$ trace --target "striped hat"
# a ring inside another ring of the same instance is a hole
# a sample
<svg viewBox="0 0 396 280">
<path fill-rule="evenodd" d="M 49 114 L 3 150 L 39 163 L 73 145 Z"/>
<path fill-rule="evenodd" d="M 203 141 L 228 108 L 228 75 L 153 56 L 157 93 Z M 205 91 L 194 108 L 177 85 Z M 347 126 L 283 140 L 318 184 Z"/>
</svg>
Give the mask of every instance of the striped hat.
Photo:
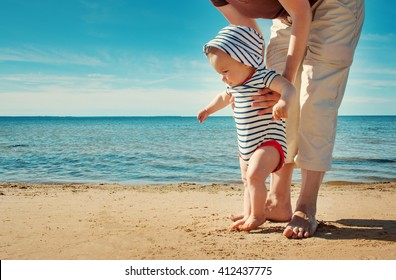
<svg viewBox="0 0 396 280">
<path fill-rule="evenodd" d="M 242 26 L 230 25 L 220 30 L 216 37 L 204 45 L 204 52 L 207 56 L 209 47 L 214 47 L 218 48 L 223 51 L 234 59 L 246 65 L 258 68 L 262 65 L 264 61 L 263 57 L 264 41 L 263 37 L 254 29 L 248 27 Z"/>
</svg>

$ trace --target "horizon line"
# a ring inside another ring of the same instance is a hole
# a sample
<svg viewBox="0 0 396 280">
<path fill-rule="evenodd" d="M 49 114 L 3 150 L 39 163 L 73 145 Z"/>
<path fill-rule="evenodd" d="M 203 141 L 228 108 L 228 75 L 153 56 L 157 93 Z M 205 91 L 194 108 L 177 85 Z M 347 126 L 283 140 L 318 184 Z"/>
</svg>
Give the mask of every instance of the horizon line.
<svg viewBox="0 0 396 280">
<path fill-rule="evenodd" d="M 118 118 L 141 117 L 141 118 L 148 117 L 146 118 L 155 117 L 197 117 L 194 115 L 0 115 L 0 118 L 13 118 L 11 117 L 19 118 L 26 117 L 49 118 L 53 117 L 54 118 Z M 349 115 L 345 114 L 341 114 L 343 115 L 338 115 L 338 117 L 352 116 L 361 117 L 367 117 L 371 116 L 373 117 L 392 116 L 396 116 L 396 113 L 395 115 L 387 114 L 382 115 L 372 114 L 365 115 L 359 114 L 353 114 Z M 209 117 L 232 117 L 232 115 L 213 115 Z"/>
</svg>

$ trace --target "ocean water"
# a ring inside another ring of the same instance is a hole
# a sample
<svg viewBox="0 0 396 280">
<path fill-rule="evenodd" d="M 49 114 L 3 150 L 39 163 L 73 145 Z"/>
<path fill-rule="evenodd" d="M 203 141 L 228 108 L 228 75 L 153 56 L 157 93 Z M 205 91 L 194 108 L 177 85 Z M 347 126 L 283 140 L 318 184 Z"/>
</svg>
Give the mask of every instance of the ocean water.
<svg viewBox="0 0 396 280">
<path fill-rule="evenodd" d="M 73 182 L 94 183 L 148 184 L 176 183 L 185 182 L 210 184 L 215 183 L 240 184 L 240 175 L 234 124 L 232 117 L 211 117 L 203 124 L 199 124 L 195 117 L 0 117 L 0 181 L 12 182 L 61 183 Z M 340 116 L 338 123 L 338 131 L 335 148 L 333 170 L 326 174 L 325 181 L 375 182 L 384 181 L 396 181 L 396 116 Z M 300 172 L 296 169 L 293 180 L 297 183 L 300 179 Z"/>
</svg>

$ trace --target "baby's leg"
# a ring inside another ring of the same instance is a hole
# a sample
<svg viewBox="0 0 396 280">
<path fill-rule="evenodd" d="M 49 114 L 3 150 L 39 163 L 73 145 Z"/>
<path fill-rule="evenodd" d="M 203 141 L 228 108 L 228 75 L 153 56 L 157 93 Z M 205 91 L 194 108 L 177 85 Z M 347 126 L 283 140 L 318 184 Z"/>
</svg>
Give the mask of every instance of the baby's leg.
<svg viewBox="0 0 396 280">
<path fill-rule="evenodd" d="M 265 146 L 256 150 L 250 159 L 246 174 L 246 178 L 248 186 L 250 198 L 251 210 L 250 216 L 248 218 L 239 228 L 241 230 L 249 231 L 254 229 L 263 224 L 266 220 L 266 208 L 267 190 L 265 184 L 265 180 L 278 165 L 280 161 L 280 155 L 277 149 L 272 146 Z"/>
<path fill-rule="evenodd" d="M 240 159 L 240 163 L 241 175 L 244 187 L 244 196 L 243 213 L 239 215 L 230 215 L 231 218 L 234 222 L 231 226 L 232 229 L 239 229 L 240 226 L 243 225 L 250 215 L 251 210 L 249 190 L 246 177 L 247 167 L 247 165 L 242 161 L 244 160 Z"/>
</svg>

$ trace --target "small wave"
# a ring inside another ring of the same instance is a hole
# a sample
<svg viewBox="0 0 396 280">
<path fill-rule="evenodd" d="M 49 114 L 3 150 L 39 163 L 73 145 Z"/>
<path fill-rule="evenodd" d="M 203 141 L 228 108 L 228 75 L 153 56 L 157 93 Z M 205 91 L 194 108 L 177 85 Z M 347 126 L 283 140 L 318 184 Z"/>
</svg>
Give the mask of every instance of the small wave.
<svg viewBox="0 0 396 280">
<path fill-rule="evenodd" d="M 396 180 L 396 178 L 394 177 L 379 176 L 375 176 L 373 175 L 371 176 L 365 176 L 362 178 L 366 181 L 373 182 L 395 182 Z"/>
<path fill-rule="evenodd" d="M 334 163 L 396 163 L 396 159 L 388 159 L 370 158 L 361 158 L 353 157 L 351 158 L 336 158 L 334 159 Z"/>
<path fill-rule="evenodd" d="M 10 148 L 22 148 L 29 147 L 29 145 L 25 144 L 14 144 L 12 145 L 7 146 Z"/>
<path fill-rule="evenodd" d="M 335 186 L 344 185 L 353 185 L 364 184 L 364 182 L 347 181 L 343 180 L 332 180 L 330 181 L 324 181 L 324 184 L 329 185 Z"/>
</svg>

